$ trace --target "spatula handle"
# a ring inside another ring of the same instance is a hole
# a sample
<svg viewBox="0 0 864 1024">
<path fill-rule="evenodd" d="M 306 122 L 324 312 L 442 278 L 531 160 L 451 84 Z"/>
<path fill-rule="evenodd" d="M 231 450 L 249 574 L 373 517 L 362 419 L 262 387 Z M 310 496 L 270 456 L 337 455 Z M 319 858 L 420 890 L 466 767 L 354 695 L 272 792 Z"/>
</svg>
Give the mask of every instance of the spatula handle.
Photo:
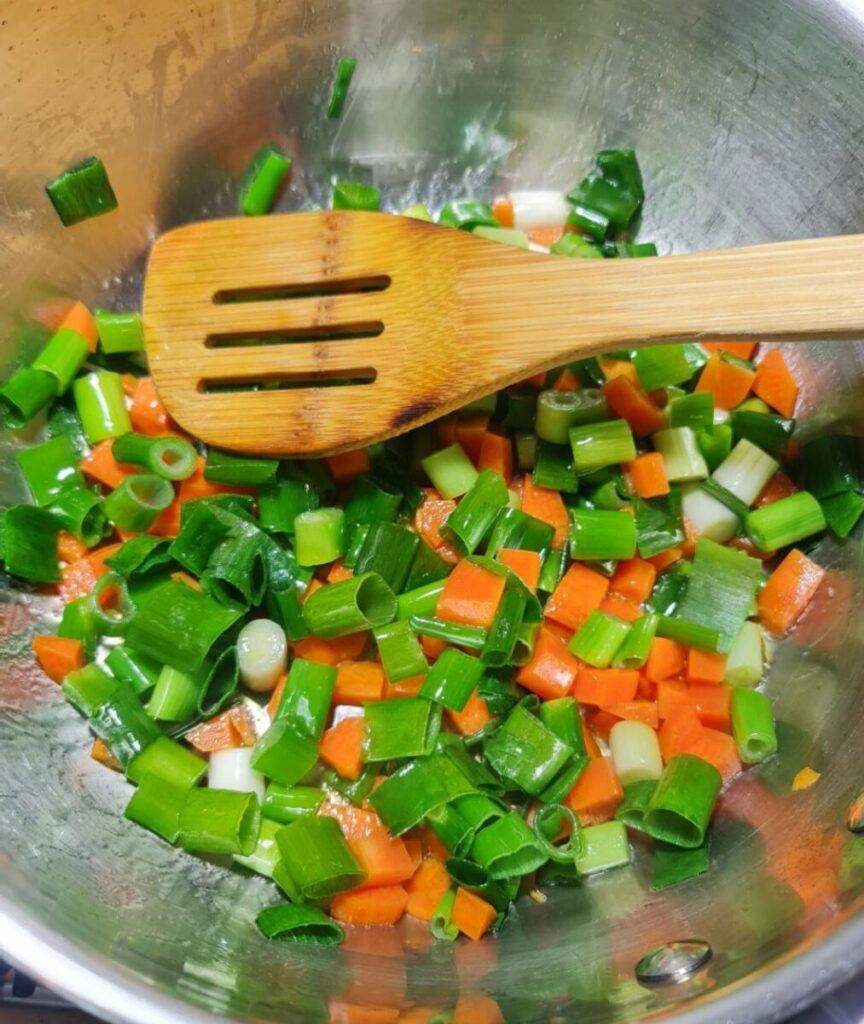
<svg viewBox="0 0 864 1024">
<path fill-rule="evenodd" d="M 523 252 L 514 260 L 488 260 L 482 268 L 465 267 L 457 288 L 458 306 L 470 323 L 470 333 L 505 370 L 510 360 L 528 373 L 597 352 L 637 344 L 691 339 L 793 340 L 864 337 L 864 234 L 668 257 L 612 261 L 536 258 Z"/>
</svg>

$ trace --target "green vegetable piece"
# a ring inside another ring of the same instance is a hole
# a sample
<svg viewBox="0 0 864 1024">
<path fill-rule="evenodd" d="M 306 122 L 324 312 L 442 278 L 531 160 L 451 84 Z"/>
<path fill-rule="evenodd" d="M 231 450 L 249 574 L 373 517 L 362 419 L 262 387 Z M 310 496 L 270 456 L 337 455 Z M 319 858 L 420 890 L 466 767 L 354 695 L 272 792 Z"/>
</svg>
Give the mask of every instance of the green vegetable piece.
<svg viewBox="0 0 864 1024">
<path fill-rule="evenodd" d="M 101 159 L 91 156 L 76 164 L 48 183 L 45 188 L 50 200 L 65 227 L 79 222 L 111 211 L 118 206 L 116 197 Z"/>
</svg>

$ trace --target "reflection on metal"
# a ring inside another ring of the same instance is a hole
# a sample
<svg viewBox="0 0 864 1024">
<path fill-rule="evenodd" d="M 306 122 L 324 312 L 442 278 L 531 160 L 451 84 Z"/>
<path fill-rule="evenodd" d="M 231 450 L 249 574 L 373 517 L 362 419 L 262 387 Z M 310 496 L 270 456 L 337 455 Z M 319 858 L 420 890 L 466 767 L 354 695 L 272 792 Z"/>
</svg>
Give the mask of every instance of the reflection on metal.
<svg viewBox="0 0 864 1024">
<path fill-rule="evenodd" d="M 712 956 L 711 946 L 703 940 L 680 940 L 669 942 L 656 948 L 641 958 L 635 966 L 635 975 L 640 984 L 647 986 L 657 986 L 680 983 L 688 979 L 709 962 Z"/>
<path fill-rule="evenodd" d="M 846 817 L 846 824 L 849 831 L 855 834 L 864 834 L 864 790 L 852 801 L 848 809 Z"/>
</svg>

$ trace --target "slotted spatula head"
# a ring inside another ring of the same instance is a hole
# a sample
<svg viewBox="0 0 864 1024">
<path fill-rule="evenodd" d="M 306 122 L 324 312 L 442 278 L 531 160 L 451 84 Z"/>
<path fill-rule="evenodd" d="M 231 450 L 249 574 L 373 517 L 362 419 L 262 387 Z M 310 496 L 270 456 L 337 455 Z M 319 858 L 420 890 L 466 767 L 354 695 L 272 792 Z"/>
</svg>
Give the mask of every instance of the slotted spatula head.
<svg viewBox="0 0 864 1024">
<path fill-rule="evenodd" d="M 193 223 L 171 231 L 155 242 L 148 266 L 142 305 L 151 372 L 167 409 L 183 428 L 214 446 L 260 454 L 317 456 L 354 448 L 410 428 L 496 387 L 483 376 L 483 356 L 456 345 L 454 284 L 465 259 L 482 251 L 507 262 L 509 248 L 412 219 L 374 213 L 326 211 Z"/>
</svg>

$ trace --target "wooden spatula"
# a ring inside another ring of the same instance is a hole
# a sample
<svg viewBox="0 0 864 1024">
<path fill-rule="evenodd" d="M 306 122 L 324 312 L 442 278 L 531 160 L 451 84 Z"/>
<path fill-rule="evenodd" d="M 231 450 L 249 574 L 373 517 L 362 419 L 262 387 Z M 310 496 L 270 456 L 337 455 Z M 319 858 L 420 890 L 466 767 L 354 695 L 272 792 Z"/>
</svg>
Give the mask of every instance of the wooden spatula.
<svg viewBox="0 0 864 1024">
<path fill-rule="evenodd" d="M 321 456 L 361 446 L 399 433 L 547 368 L 607 350 L 663 341 L 710 339 L 810 339 L 864 336 L 864 235 L 800 241 L 709 253 L 646 259 L 593 260 L 551 257 L 485 240 L 461 231 L 381 213 L 326 211 L 193 223 L 166 233 L 152 248 L 142 303 L 146 340 L 154 380 L 169 412 L 187 431 L 218 447 L 267 455 Z"/>
</svg>

